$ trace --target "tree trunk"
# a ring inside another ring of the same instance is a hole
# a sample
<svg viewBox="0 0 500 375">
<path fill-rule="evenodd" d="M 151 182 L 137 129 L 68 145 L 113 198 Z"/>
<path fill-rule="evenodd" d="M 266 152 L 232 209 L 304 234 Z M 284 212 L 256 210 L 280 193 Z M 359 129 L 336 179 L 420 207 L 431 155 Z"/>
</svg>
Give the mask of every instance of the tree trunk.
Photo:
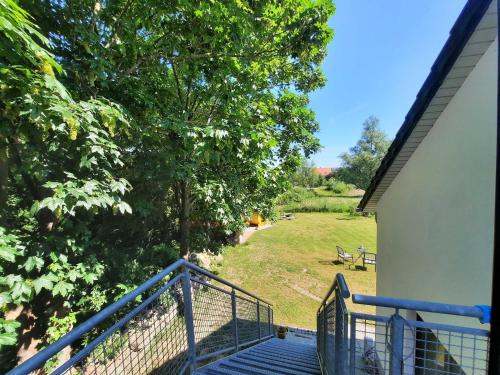
<svg viewBox="0 0 500 375">
<path fill-rule="evenodd" d="M 21 364 L 39 352 L 41 345 L 46 344 L 45 339 L 45 334 L 44 323 L 52 316 L 63 316 L 66 312 L 61 300 L 55 302 L 48 300 L 44 297 L 39 297 L 34 300 L 32 305 L 21 305 L 11 310 L 6 312 L 6 318 L 18 321 L 21 325 L 19 332 L 20 334 L 17 345 L 17 364 Z M 67 346 L 59 352 L 56 363 L 57 367 L 71 358 L 71 346 Z M 46 372 L 39 371 L 35 374 L 41 374 Z"/>
<path fill-rule="evenodd" d="M 186 259 L 188 259 L 190 251 L 190 242 L 191 222 L 190 218 L 191 208 L 191 194 L 190 187 L 187 181 L 180 182 L 180 256 Z"/>
</svg>

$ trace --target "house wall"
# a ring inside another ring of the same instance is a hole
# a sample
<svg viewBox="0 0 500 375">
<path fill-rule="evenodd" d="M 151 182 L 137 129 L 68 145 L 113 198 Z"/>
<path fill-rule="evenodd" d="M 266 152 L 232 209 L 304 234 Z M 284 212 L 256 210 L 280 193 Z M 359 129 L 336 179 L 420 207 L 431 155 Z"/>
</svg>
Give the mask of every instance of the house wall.
<svg viewBox="0 0 500 375">
<path fill-rule="evenodd" d="M 378 254 L 377 295 L 470 305 L 481 304 L 490 304 L 492 273 L 496 132 L 497 69 L 497 40 L 486 52 L 412 156 L 380 200 L 377 207 L 378 238 L 377 243 Z M 421 314 L 425 320 L 462 324 L 466 320 L 450 317 L 432 317 L 428 314 Z"/>
</svg>

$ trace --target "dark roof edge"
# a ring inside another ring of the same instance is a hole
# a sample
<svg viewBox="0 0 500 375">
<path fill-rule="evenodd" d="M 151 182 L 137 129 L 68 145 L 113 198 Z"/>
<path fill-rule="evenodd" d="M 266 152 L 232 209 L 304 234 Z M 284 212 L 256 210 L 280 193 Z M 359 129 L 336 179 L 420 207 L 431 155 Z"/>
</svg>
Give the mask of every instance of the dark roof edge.
<svg viewBox="0 0 500 375">
<path fill-rule="evenodd" d="M 469 0 L 464 7 L 452 28 L 449 37 L 433 65 L 430 73 L 420 90 L 416 98 L 394 140 L 388 150 L 371 182 L 358 206 L 358 210 L 363 210 L 378 186 L 380 182 L 410 135 L 431 101 L 438 90 L 472 34 L 486 12 L 492 0 Z"/>
</svg>

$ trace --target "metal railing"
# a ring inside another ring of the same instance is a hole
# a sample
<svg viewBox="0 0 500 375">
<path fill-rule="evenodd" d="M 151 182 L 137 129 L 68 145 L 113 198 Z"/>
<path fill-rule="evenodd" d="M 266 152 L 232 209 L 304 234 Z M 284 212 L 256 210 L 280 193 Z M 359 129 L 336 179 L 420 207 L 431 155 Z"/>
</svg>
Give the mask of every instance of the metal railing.
<svg viewBox="0 0 500 375">
<path fill-rule="evenodd" d="M 199 366 L 274 336 L 273 315 L 271 304 L 207 271 L 184 260 L 179 260 L 116 302 L 107 307 L 37 354 L 8 373 L 14 375 L 37 373 L 66 374 L 177 374 L 191 373 Z M 76 347 L 82 348 L 68 359 L 63 361 L 62 354 Z"/>
<path fill-rule="evenodd" d="M 317 347 L 320 364 L 322 369 L 325 374 L 344 374 L 347 368 L 348 354 L 348 312 L 345 300 L 350 297 L 350 293 L 346 283 L 342 274 L 337 274 L 331 287 L 321 304 L 317 313 Z"/>
<path fill-rule="evenodd" d="M 489 347 L 489 330 L 472 327 L 472 324 L 456 325 L 424 321 L 419 314 L 428 313 L 479 319 L 481 323 L 488 323 L 488 306 L 466 306 L 373 296 L 352 295 L 352 303 L 378 307 L 377 314 L 365 314 L 347 311 L 346 302 L 350 295 L 344 279 L 338 273 L 331 289 L 323 301 L 318 312 L 318 354 L 323 372 L 330 375 L 354 375 L 361 374 L 384 375 L 452 375 L 487 374 Z M 400 314 L 400 310 L 407 310 L 406 318 Z M 425 317 L 437 318 L 436 314 Z"/>
</svg>

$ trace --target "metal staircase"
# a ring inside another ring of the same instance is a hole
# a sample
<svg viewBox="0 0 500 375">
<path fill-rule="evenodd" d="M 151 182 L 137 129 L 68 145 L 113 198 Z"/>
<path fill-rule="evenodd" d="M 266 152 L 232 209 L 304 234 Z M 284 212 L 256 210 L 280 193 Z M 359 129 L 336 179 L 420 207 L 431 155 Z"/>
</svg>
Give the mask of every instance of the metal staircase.
<svg viewBox="0 0 500 375">
<path fill-rule="evenodd" d="M 194 374 L 222 375 L 249 374 L 277 374 L 292 375 L 321 374 L 321 371 L 315 346 L 273 338 L 265 342 L 254 346 L 200 368 Z"/>
<path fill-rule="evenodd" d="M 489 354 L 489 331 L 478 327 L 430 322 L 419 319 L 410 319 L 408 314 L 401 314 L 399 310 L 447 315 L 453 323 L 453 316 L 477 318 L 483 323 L 488 323 L 488 308 L 484 306 L 464 306 L 360 295 L 352 295 L 352 302 L 386 308 L 387 315 L 364 314 L 348 311 L 346 302 L 351 296 L 343 275 L 338 274 L 318 310 L 316 340 L 305 341 L 275 338 L 273 311 L 271 304 L 203 269 L 183 260 L 179 260 L 116 302 L 107 307 L 19 366 L 10 371 L 7 375 L 50 374 L 100 375 L 193 374 L 229 375 L 236 374 L 274 374 L 289 375 L 312 374 L 339 375 L 381 374 L 398 375 L 439 374 L 486 374 Z M 64 361 L 58 355 L 70 346 L 73 350 L 72 357 Z"/>
</svg>

